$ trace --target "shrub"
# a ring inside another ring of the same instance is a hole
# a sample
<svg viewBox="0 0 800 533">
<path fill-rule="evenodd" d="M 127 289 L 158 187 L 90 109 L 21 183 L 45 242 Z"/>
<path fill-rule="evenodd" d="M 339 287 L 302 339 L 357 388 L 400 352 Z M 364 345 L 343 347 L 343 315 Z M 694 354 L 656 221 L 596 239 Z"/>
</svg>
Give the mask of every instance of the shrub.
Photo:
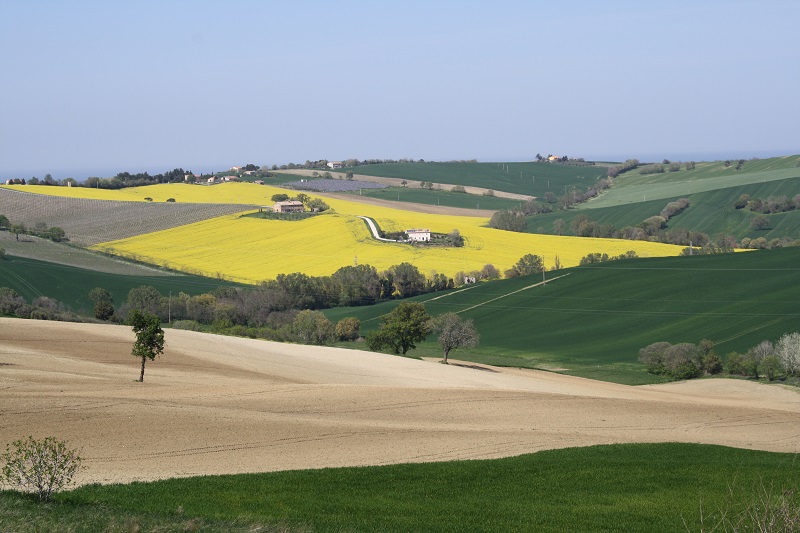
<svg viewBox="0 0 800 533">
<path fill-rule="evenodd" d="M 169 198 L 165 201 L 167 202 L 171 202 L 172 203 L 176 202 L 175 198 Z"/>
<path fill-rule="evenodd" d="M 72 483 L 72 479 L 80 468 L 82 460 L 77 451 L 68 448 L 65 442 L 57 440 L 53 437 L 47 437 L 43 440 L 37 440 L 30 436 L 26 439 L 20 439 L 7 446 L 6 453 L 0 456 L 5 464 L 0 475 L 0 479 L 7 485 L 36 493 L 40 501 L 46 501 L 50 499 L 51 495 Z"/>
<path fill-rule="evenodd" d="M 639 354 L 639 360 L 647 366 L 648 372 L 655 374 L 662 374 L 665 372 L 664 357 L 665 352 L 672 345 L 667 342 L 657 342 L 640 349 Z"/>
<path fill-rule="evenodd" d="M 766 376 L 769 381 L 773 381 L 784 372 L 784 368 L 780 358 L 776 355 L 767 355 L 761 362 L 761 371 Z"/>
<path fill-rule="evenodd" d="M 197 321 L 193 320 L 177 320 L 172 323 L 172 328 L 175 329 L 194 331 L 202 331 L 202 326 Z"/>
<path fill-rule="evenodd" d="M 670 347 L 664 352 L 664 361 L 665 373 L 676 379 L 690 379 L 701 376 L 703 371 L 699 350 L 696 345 L 689 343 L 681 343 Z"/>
<path fill-rule="evenodd" d="M 466 193 L 466 191 L 464 187 L 460 185 L 456 185 L 451 188 L 451 192 L 458 193 Z"/>
<path fill-rule="evenodd" d="M 335 334 L 338 339 L 342 341 L 354 341 L 359 338 L 360 324 L 360 319 L 353 317 L 345 317 L 337 322 L 335 329 Z"/>
<path fill-rule="evenodd" d="M 6 251 L 4 248 L 0 247 L 0 260 L 4 260 L 5 259 Z"/>
</svg>

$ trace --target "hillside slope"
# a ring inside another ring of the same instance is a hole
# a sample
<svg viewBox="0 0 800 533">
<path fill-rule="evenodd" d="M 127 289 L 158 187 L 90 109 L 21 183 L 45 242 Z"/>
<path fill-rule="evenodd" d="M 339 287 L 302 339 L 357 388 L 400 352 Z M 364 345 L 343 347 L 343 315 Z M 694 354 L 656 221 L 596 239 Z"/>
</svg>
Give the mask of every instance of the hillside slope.
<svg viewBox="0 0 800 533">
<path fill-rule="evenodd" d="M 461 368 L 359 351 L 272 343 L 173 330 L 167 331 L 165 354 L 147 365 L 144 384 L 137 382 L 139 360 L 129 354 L 134 337 L 129 327 L 0 319 L 0 412 L 4 418 L 0 446 L 26 435 L 53 434 L 82 450 L 86 468 L 79 481 L 108 483 L 203 475 L 313 468 L 504 457 L 541 450 L 605 443 L 680 441 L 799 453 L 795 422 L 800 414 L 800 396 L 793 391 L 739 381 L 721 380 L 690 384 L 636 388 L 535 371 Z"/>
<path fill-rule="evenodd" d="M 723 355 L 731 351 L 744 351 L 763 340 L 776 340 L 785 333 L 800 330 L 800 286 L 796 282 L 800 260 L 800 248 L 705 256 L 631 260 L 603 263 L 552 273 L 547 276 L 567 275 L 540 287 L 541 275 L 480 284 L 449 294 L 417 297 L 433 315 L 451 311 L 473 320 L 481 336 L 480 348 L 462 351 L 455 356 L 484 363 L 559 369 L 567 373 L 629 383 L 652 382 L 654 378 L 637 361 L 639 349 L 654 342 L 697 342 L 706 337 L 717 343 L 717 352 Z M 329 309 L 326 314 L 333 320 L 356 315 L 362 322 L 362 332 L 377 328 L 379 316 L 388 312 L 397 302 L 389 302 L 368 308 Z M 441 356 L 433 337 L 421 345 L 414 355 Z"/>
</svg>

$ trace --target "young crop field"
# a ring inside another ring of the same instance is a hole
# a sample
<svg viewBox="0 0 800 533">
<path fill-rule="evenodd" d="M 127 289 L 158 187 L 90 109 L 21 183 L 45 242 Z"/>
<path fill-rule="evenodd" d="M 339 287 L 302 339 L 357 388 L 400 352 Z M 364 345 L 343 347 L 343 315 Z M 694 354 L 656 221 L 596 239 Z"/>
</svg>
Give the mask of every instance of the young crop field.
<svg viewBox="0 0 800 533">
<path fill-rule="evenodd" d="M 633 250 L 643 257 L 677 255 L 682 247 L 639 241 L 587 239 L 506 232 L 485 227 L 486 219 L 414 213 L 330 198 L 329 202 L 336 212 L 296 221 L 261 219 L 233 215 L 132 238 L 99 244 L 93 249 L 183 271 L 248 283 L 257 283 L 282 273 L 301 272 L 311 275 L 329 275 L 341 267 L 356 264 L 369 264 L 381 270 L 405 261 L 415 264 L 423 273 L 437 272 L 452 276 L 459 271 L 478 270 L 491 263 L 500 269 L 510 268 L 523 254 L 532 253 L 544 256 L 546 266 L 553 266 L 557 256 L 563 266 L 577 265 L 582 256 L 592 252 L 604 252 L 615 256 Z M 385 232 L 400 232 L 408 228 L 423 227 L 438 233 L 447 233 L 457 228 L 465 240 L 465 246 L 457 248 L 428 247 L 375 241 L 358 215 L 372 217 Z"/>
<path fill-rule="evenodd" d="M 58 495 L 54 504 L 42 505 L 8 492 L 0 494 L 8 526 L 16 531 L 51 530 L 116 530 L 110 525 L 124 523 L 131 530 L 185 531 L 190 530 L 215 531 L 348 531 L 537 531 L 541 532 L 654 531 L 697 531 L 709 529 L 754 508 L 763 493 L 774 500 L 785 492 L 794 498 L 798 487 L 795 455 L 763 452 L 705 445 L 674 444 L 627 444 L 554 450 L 504 459 L 278 472 L 259 474 L 197 477 L 120 485 L 91 485 Z"/>
<path fill-rule="evenodd" d="M 791 211 L 784 213 L 768 215 L 770 225 L 763 230 L 753 230 L 749 222 L 760 214 L 744 209 L 735 209 L 734 204 L 742 194 L 748 194 L 752 198 L 766 199 L 771 196 L 787 196 L 791 199 L 800 192 L 800 177 L 716 189 L 686 195 L 691 205 L 683 212 L 670 219 L 666 229 L 682 228 L 705 233 L 712 236 L 719 233 L 732 235 L 739 239 L 746 237 L 753 238 L 762 237 L 769 239 L 786 236 L 800 239 L 800 211 Z M 649 217 L 659 214 L 666 204 L 681 197 L 674 197 L 587 210 L 569 210 L 528 217 L 528 231 L 538 233 L 553 233 L 553 221 L 563 218 L 567 232 L 574 217 L 585 215 L 602 224 L 612 224 L 618 229 L 628 226 L 636 226 Z"/>
<path fill-rule="evenodd" d="M 525 162 L 515 163 L 399 163 L 366 165 L 344 169 L 339 172 L 352 171 L 356 174 L 371 176 L 407 179 L 410 187 L 418 186 L 420 181 L 477 187 L 538 197 L 543 197 L 548 191 L 560 196 L 567 188 L 587 189 L 599 179 L 606 177 L 607 168 L 603 166 L 573 166 L 547 163 Z"/>
<path fill-rule="evenodd" d="M 638 360 L 638 349 L 655 342 L 697 342 L 704 338 L 713 339 L 721 356 L 733 351 L 743 352 L 765 339 L 775 341 L 783 334 L 800 330 L 800 286 L 795 282 L 800 269 L 800 248 L 783 249 L 708 256 L 629 260 L 598 264 L 552 273 L 547 276 L 568 275 L 540 286 L 541 277 L 537 275 L 476 285 L 448 293 L 417 297 L 433 315 L 451 311 L 473 320 L 481 336 L 480 348 L 454 352 L 451 357 L 490 364 L 562 370 L 569 374 L 631 384 L 658 382 L 659 378 L 647 373 Z M 331 309 L 324 312 L 334 321 L 347 316 L 359 317 L 363 334 L 379 325 L 378 317 L 390 311 L 397 302 L 387 302 L 375 306 Z M 433 337 L 411 353 L 416 356 L 441 357 L 441 352 Z"/>
<path fill-rule="evenodd" d="M 125 301 L 130 290 L 143 285 L 152 285 L 164 295 L 182 292 L 193 295 L 209 292 L 222 285 L 231 285 L 230 282 L 190 275 L 166 275 L 138 273 L 116 274 L 51 262 L 13 256 L 7 256 L 4 260 L 0 260 L 0 286 L 8 287 L 16 291 L 29 302 L 40 296 L 55 298 L 75 311 L 91 316 L 94 304 L 88 297 L 89 291 L 96 287 L 106 288 L 112 295 L 117 306 Z"/>
<path fill-rule="evenodd" d="M 732 166 L 726 167 L 720 162 L 698 164 L 696 170 L 657 174 L 640 175 L 638 170 L 633 170 L 620 175 L 615 181 L 615 185 L 600 196 L 580 206 L 581 209 L 592 210 L 605 207 L 634 204 L 638 202 L 674 198 L 719 189 L 772 182 L 800 177 L 800 155 L 761 161 L 748 162 L 738 171 Z"/>
<path fill-rule="evenodd" d="M 522 201 L 505 198 L 452 192 L 448 190 L 426 189 L 416 187 L 389 187 L 381 189 L 368 189 L 352 191 L 354 195 L 380 199 L 384 200 L 462 208 L 489 210 L 511 209 L 519 206 Z"/>
</svg>

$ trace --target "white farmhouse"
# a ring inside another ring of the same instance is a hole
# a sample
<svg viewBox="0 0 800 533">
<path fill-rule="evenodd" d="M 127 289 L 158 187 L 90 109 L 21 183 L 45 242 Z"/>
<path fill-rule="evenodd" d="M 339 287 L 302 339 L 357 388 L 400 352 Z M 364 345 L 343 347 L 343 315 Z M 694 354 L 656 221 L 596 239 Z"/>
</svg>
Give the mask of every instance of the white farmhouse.
<svg viewBox="0 0 800 533">
<path fill-rule="evenodd" d="M 405 232 L 409 241 L 416 242 L 427 242 L 431 240 L 431 233 L 429 229 L 409 229 L 404 231 Z"/>
</svg>

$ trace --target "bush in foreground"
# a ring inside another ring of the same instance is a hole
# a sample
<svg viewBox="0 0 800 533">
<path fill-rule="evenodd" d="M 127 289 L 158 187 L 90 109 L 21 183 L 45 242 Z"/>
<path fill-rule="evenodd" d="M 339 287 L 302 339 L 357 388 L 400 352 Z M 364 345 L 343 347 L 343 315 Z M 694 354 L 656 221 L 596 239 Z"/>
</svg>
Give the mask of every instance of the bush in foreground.
<svg viewBox="0 0 800 533">
<path fill-rule="evenodd" d="M 15 488 L 36 493 L 40 501 L 48 501 L 54 493 L 71 484 L 74 476 L 80 468 L 82 460 L 77 451 L 67 447 L 66 443 L 53 437 L 47 437 L 42 440 L 37 440 L 30 436 L 26 439 L 20 439 L 7 446 L 6 452 L 1 456 L 4 464 L 0 477 L 3 483 Z"/>
</svg>

